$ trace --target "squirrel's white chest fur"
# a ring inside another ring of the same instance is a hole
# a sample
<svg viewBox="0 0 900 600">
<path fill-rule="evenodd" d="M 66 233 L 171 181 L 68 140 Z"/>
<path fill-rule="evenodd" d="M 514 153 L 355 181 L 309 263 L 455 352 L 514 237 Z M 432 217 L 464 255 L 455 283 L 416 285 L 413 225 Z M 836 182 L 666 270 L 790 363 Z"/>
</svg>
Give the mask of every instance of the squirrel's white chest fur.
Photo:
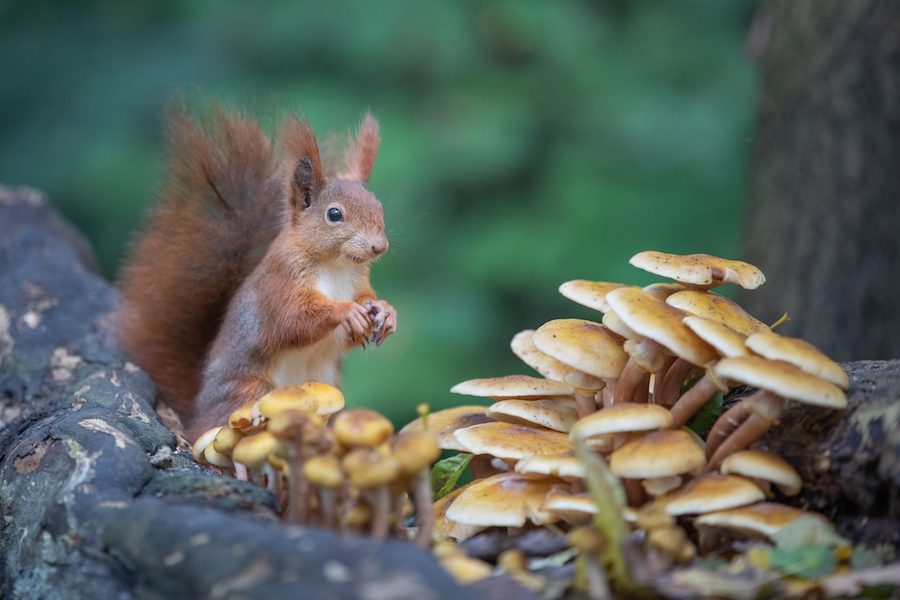
<svg viewBox="0 0 900 600">
<path fill-rule="evenodd" d="M 340 383 L 339 361 L 347 349 L 346 331 L 339 325 L 334 331 L 315 344 L 283 351 L 272 362 L 270 376 L 277 387 L 298 385 L 310 380 L 317 380 L 336 386 Z M 353 266 L 336 265 L 320 268 L 317 286 L 320 293 L 334 301 L 351 301 L 356 297 L 358 285 L 361 279 L 360 268 Z"/>
</svg>

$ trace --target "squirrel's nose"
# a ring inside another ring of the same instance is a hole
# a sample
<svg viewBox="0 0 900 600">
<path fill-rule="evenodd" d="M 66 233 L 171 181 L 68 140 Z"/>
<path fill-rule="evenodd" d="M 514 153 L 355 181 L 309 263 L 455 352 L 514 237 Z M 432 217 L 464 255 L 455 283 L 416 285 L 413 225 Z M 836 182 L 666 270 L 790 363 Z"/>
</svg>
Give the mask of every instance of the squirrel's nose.
<svg viewBox="0 0 900 600">
<path fill-rule="evenodd" d="M 372 244 L 371 249 L 374 255 L 378 256 L 384 253 L 388 248 L 388 244 L 387 240 L 383 240 Z"/>
</svg>

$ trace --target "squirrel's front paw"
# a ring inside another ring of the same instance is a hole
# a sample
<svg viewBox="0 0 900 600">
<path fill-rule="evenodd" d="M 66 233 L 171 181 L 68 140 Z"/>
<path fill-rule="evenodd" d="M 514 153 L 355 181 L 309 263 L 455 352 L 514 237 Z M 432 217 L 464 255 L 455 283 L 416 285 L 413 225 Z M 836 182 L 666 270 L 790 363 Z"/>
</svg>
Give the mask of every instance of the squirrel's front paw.
<svg viewBox="0 0 900 600">
<path fill-rule="evenodd" d="M 396 331 L 397 321 L 396 311 L 393 306 L 383 300 L 378 300 L 374 301 L 367 301 L 364 305 L 368 310 L 368 315 L 371 320 L 373 325 L 372 330 L 371 340 L 377 347 L 390 335 Z"/>
<path fill-rule="evenodd" d="M 347 302 L 348 306 L 342 324 L 347 334 L 352 346 L 363 345 L 366 341 L 372 328 L 372 323 L 369 316 L 367 308 L 359 304 L 352 302 Z"/>
</svg>

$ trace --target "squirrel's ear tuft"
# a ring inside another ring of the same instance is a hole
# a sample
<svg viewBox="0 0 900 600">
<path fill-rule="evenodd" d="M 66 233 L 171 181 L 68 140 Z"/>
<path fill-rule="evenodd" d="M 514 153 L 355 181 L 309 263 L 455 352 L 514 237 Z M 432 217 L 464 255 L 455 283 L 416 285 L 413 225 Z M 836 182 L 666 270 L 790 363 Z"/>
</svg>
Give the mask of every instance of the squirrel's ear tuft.
<svg viewBox="0 0 900 600">
<path fill-rule="evenodd" d="M 369 179 L 375 160 L 380 143 L 380 132 L 378 122 L 371 113 L 367 112 L 358 129 L 355 137 L 350 143 L 344 155 L 345 171 L 341 174 L 343 178 L 360 181 L 364 183 Z"/>
<path fill-rule="evenodd" d="M 291 179 L 290 200 L 292 208 L 302 210 L 309 207 L 314 197 L 324 185 L 325 181 L 322 171 L 318 147 L 312 130 L 307 122 L 303 121 L 292 115 L 284 124 L 281 130 L 280 142 L 286 153 L 293 168 Z"/>
</svg>

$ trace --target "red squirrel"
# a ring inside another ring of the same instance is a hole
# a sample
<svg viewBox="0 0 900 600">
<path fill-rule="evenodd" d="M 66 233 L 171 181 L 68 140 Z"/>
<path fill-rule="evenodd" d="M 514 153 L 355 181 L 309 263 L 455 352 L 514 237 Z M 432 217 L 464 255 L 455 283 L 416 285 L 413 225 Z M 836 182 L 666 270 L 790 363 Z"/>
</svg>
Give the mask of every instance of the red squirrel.
<svg viewBox="0 0 900 600">
<path fill-rule="evenodd" d="M 378 344 L 396 330 L 396 312 L 391 305 L 377 297 L 370 283 L 370 263 L 388 250 L 381 204 L 366 187 L 380 142 L 379 126 L 372 115 L 367 113 L 344 155 L 344 169 L 336 175 L 324 174 L 314 134 L 308 124 L 292 116 L 285 120 L 273 145 L 253 119 L 216 108 L 203 120 L 192 120 L 181 107 L 171 109 L 167 118 L 170 174 L 159 203 L 124 266 L 121 283 L 124 299 L 117 318 L 124 351 L 155 380 L 162 400 L 174 408 L 187 423 L 186 434 L 191 441 L 208 428 L 224 423 L 231 411 L 277 387 L 297 384 L 313 379 L 339 386 L 341 356 L 370 339 Z"/>
</svg>

